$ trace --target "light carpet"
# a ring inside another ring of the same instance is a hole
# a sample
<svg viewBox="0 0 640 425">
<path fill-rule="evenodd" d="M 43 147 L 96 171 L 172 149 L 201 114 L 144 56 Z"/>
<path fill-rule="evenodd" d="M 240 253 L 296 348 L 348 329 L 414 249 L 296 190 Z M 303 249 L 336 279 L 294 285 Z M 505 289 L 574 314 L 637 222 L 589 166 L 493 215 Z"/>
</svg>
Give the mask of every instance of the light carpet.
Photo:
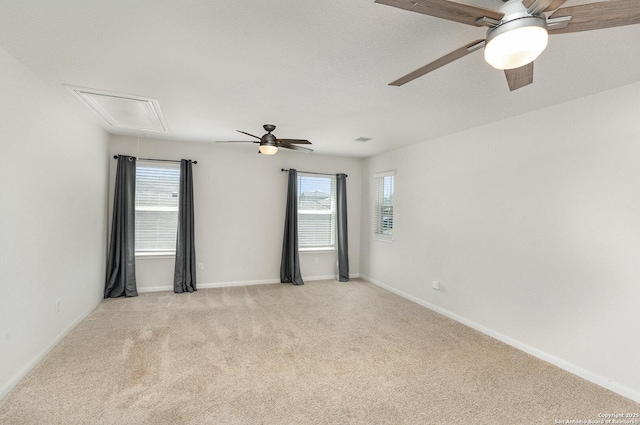
<svg viewBox="0 0 640 425">
<path fill-rule="evenodd" d="M 568 420 L 598 420 L 601 413 L 640 412 L 639 404 L 586 381 L 367 282 L 353 280 L 347 283 L 332 281 L 309 282 L 301 287 L 280 284 L 200 290 L 194 294 L 145 293 L 136 298 L 107 299 L 83 321 L 0 403 L 0 424 L 479 424 L 556 424 Z"/>
</svg>

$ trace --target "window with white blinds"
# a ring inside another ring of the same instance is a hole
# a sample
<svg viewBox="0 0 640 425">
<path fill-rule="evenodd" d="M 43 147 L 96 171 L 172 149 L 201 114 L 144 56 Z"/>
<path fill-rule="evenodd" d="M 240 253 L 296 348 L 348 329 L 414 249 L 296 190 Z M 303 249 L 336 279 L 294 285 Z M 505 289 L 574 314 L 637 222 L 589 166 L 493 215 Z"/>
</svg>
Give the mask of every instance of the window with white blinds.
<svg viewBox="0 0 640 425">
<path fill-rule="evenodd" d="M 136 168 L 135 221 L 135 247 L 136 255 L 175 254 L 177 231 L 179 184 L 180 180 L 180 163 L 159 163 L 138 161 Z"/>
<path fill-rule="evenodd" d="M 375 190 L 374 215 L 374 237 L 378 238 L 391 240 L 393 235 L 394 213 L 394 183 L 395 171 L 389 171 L 391 172 L 377 173 L 374 176 Z"/>
<path fill-rule="evenodd" d="M 298 237 L 299 249 L 327 249 L 335 247 L 336 180 L 335 176 L 322 177 L 315 175 L 306 175 L 298 172 Z"/>
</svg>

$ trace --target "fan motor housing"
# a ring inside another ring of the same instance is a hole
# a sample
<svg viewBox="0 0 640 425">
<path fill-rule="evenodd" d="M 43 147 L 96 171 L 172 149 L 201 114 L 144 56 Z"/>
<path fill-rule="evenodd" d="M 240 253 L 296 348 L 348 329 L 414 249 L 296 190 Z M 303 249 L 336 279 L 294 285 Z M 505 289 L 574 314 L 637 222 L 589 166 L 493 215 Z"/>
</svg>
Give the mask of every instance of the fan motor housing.
<svg viewBox="0 0 640 425">
<path fill-rule="evenodd" d="M 264 135 L 263 134 L 261 141 L 266 144 L 275 144 L 276 142 L 276 138 L 273 134 L 269 133 L 268 133 Z"/>
<path fill-rule="evenodd" d="M 546 18 L 537 16 L 524 16 L 504 22 L 492 28 L 488 29 L 486 40 L 487 45 L 491 40 L 500 35 L 518 28 L 529 27 L 538 27 L 547 29 Z"/>
</svg>

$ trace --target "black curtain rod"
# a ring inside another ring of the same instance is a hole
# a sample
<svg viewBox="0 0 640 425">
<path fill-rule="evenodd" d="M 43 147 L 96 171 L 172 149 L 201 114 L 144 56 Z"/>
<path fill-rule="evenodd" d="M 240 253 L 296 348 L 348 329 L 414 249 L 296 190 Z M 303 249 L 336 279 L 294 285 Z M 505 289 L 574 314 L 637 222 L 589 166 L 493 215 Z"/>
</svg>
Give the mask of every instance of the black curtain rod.
<svg viewBox="0 0 640 425">
<path fill-rule="evenodd" d="M 329 175 L 333 176 L 340 173 L 333 174 L 329 173 L 310 172 L 306 171 L 301 171 L 299 170 L 300 173 L 310 174 L 321 175 Z M 282 168 L 281 171 L 283 172 L 287 172 L 290 170 Z M 349 176 L 345 174 L 345 178 Z"/>
<path fill-rule="evenodd" d="M 178 160 L 171 160 L 161 159 L 143 158 L 135 158 L 138 160 L 156 161 L 159 162 L 172 162 L 179 163 L 182 161 Z M 119 155 L 114 155 L 113 159 L 117 159 Z M 193 164 L 197 164 L 197 161 L 193 161 L 192 160 Z"/>
</svg>

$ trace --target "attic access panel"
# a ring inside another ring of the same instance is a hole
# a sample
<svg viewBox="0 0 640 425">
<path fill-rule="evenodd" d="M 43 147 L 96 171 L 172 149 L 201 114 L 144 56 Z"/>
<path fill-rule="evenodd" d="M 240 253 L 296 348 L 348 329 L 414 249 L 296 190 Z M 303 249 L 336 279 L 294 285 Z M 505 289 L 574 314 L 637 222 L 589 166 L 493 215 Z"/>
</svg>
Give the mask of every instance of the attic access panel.
<svg viewBox="0 0 640 425">
<path fill-rule="evenodd" d="M 159 103 L 156 99 L 139 96 L 116 93 L 93 89 L 69 86 L 65 85 L 67 89 L 111 126 L 117 128 L 157 132 L 168 132 L 169 130 L 162 113 Z"/>
</svg>

